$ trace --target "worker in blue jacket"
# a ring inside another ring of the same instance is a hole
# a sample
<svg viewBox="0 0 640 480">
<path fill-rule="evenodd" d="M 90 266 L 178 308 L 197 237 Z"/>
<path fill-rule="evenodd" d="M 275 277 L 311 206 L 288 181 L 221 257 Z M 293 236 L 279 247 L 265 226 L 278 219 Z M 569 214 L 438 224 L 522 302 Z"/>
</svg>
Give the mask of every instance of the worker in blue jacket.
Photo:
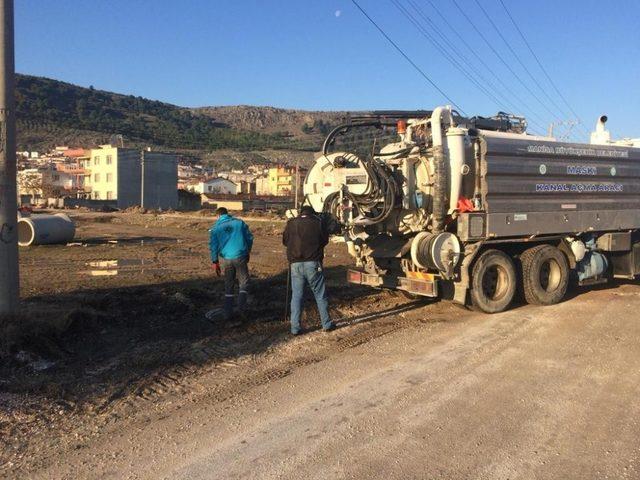
<svg viewBox="0 0 640 480">
<path fill-rule="evenodd" d="M 253 243 L 253 236 L 245 222 L 230 215 L 225 207 L 221 207 L 216 210 L 218 219 L 210 230 L 210 240 L 209 244 L 212 266 L 219 277 L 223 273 L 225 285 L 225 296 L 224 309 L 225 319 L 231 327 L 240 325 L 240 321 L 231 322 L 233 315 L 235 282 L 237 278 L 239 284 L 238 307 L 239 312 L 244 316 L 244 310 L 246 306 L 249 282 L 248 264 Z"/>
</svg>

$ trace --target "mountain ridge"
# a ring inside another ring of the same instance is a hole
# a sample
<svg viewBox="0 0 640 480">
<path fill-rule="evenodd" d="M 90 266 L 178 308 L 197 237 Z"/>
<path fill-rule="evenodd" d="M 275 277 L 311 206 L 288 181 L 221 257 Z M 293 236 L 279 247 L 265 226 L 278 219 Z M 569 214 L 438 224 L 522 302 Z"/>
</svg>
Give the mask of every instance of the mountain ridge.
<svg viewBox="0 0 640 480">
<path fill-rule="evenodd" d="M 326 134 L 346 116 L 348 112 L 316 111 L 252 105 L 184 107 L 156 100 L 86 87 L 50 78 L 20 74 L 16 74 L 16 96 L 17 144 L 19 150 L 45 150 L 61 144 L 91 146 L 108 142 L 113 135 L 123 135 L 126 144 L 133 146 L 150 146 L 179 151 L 208 152 L 224 149 L 245 151 L 265 149 L 311 151 L 317 150 Z"/>
</svg>

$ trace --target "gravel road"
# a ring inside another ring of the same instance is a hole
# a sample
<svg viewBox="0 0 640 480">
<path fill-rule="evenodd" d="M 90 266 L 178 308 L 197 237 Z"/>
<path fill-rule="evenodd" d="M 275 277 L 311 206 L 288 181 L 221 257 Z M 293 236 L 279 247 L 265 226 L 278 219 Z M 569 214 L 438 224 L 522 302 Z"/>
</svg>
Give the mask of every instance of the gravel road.
<svg viewBox="0 0 640 480">
<path fill-rule="evenodd" d="M 463 311 L 445 303 L 423 306 L 380 319 L 346 326 L 330 334 L 316 332 L 285 342 L 272 353 L 283 361 L 278 374 L 223 399 L 208 387 L 207 375 L 198 378 L 197 394 L 177 398 L 163 409 L 141 408 L 137 419 L 121 426 L 116 419 L 88 443 L 60 454 L 32 476 L 42 478 L 300 479 L 380 478 L 385 480 L 434 478 L 541 479 L 640 478 L 640 287 L 625 283 L 585 292 L 555 307 L 522 307 L 490 316 Z M 230 386 L 245 372 L 238 369 L 238 377 L 228 377 Z"/>
</svg>

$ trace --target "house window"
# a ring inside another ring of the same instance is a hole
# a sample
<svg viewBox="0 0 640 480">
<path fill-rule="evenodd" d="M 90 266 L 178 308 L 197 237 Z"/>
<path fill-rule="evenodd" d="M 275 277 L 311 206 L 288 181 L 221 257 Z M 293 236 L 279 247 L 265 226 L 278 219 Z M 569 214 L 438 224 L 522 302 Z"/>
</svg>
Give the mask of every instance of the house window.
<svg viewBox="0 0 640 480">
<path fill-rule="evenodd" d="M 106 158 L 106 163 L 107 165 L 111 165 L 112 163 L 112 155 L 107 155 Z"/>
<path fill-rule="evenodd" d="M 113 174 L 111 173 L 107 173 L 106 176 L 106 182 L 112 182 L 113 180 Z"/>
<path fill-rule="evenodd" d="M 98 173 L 97 172 L 94 176 L 94 182 L 100 182 L 100 174 Z"/>
<path fill-rule="evenodd" d="M 107 191 L 106 194 L 106 199 L 108 200 L 112 200 L 113 198 L 113 192 L 111 191 Z"/>
<path fill-rule="evenodd" d="M 95 156 L 94 159 L 94 165 L 99 165 L 100 163 L 100 158 L 99 156 Z"/>
<path fill-rule="evenodd" d="M 210 185 L 206 188 L 208 188 L 208 192 L 212 192 L 213 187 Z"/>
<path fill-rule="evenodd" d="M 100 198 L 100 193 L 97 191 L 95 191 L 94 194 L 94 199 L 99 200 Z"/>
</svg>

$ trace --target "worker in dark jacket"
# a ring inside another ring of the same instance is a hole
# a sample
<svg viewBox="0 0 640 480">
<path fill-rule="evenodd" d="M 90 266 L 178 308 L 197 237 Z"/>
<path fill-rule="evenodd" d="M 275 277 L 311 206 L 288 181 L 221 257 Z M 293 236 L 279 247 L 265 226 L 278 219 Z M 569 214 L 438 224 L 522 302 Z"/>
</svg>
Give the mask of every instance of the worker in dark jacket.
<svg viewBox="0 0 640 480">
<path fill-rule="evenodd" d="M 210 240 L 209 244 L 212 266 L 219 276 L 223 272 L 225 285 L 225 300 L 224 304 L 225 320 L 229 321 L 233 315 L 234 291 L 236 278 L 239 284 L 238 309 L 242 315 L 246 306 L 249 280 L 248 264 L 253 242 L 253 236 L 245 222 L 230 215 L 225 207 L 217 208 L 216 213 L 219 217 L 215 224 L 210 230 Z M 234 322 L 231 326 L 237 326 L 240 322 Z"/>
<path fill-rule="evenodd" d="M 303 206 L 298 217 L 289 220 L 283 234 L 283 243 L 287 248 L 287 257 L 290 264 L 291 283 L 292 287 L 291 312 L 291 331 L 293 335 L 299 335 L 302 331 L 300 322 L 304 288 L 305 283 L 308 283 L 314 295 L 320 315 L 323 331 L 332 331 L 335 327 L 329 316 L 328 303 L 322 264 L 324 255 L 324 248 L 328 242 L 328 235 L 321 220 L 311 206 Z"/>
</svg>

